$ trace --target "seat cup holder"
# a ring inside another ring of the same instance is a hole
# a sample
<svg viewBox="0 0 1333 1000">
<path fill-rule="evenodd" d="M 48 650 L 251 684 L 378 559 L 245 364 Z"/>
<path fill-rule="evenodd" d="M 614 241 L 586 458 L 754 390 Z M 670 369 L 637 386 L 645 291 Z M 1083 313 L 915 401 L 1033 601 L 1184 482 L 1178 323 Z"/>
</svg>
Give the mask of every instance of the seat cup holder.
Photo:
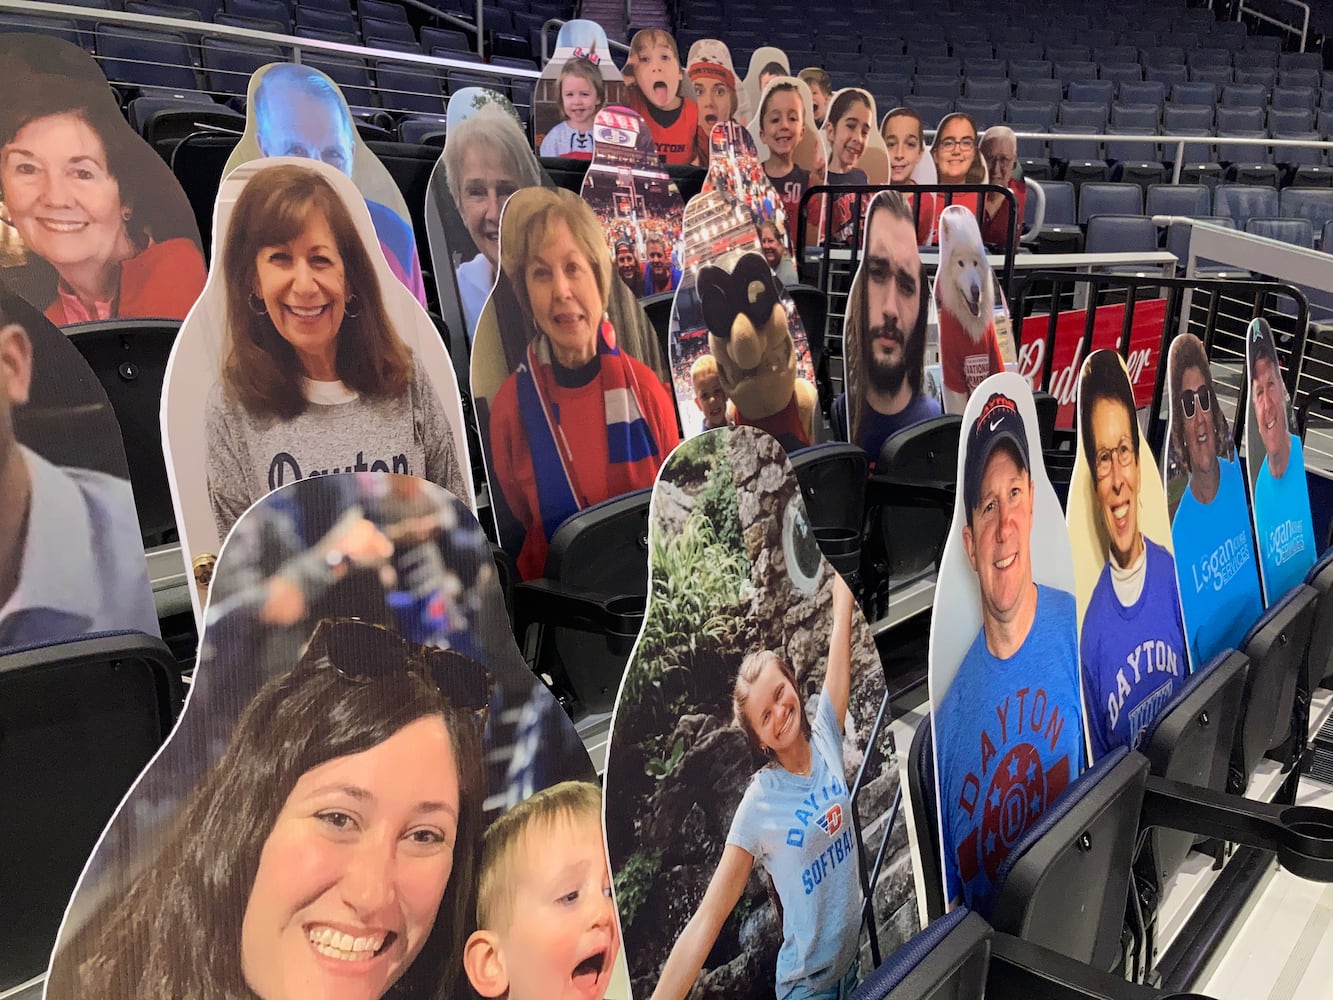
<svg viewBox="0 0 1333 1000">
<path fill-rule="evenodd" d="M 1308 806 L 1294 806 L 1283 809 L 1278 818 L 1279 827 L 1277 855 L 1280 865 L 1300 877 L 1322 882 L 1333 882 L 1333 810 Z"/>
<path fill-rule="evenodd" d="M 615 654 L 628 655 L 632 649 L 643 623 L 647 599 L 645 595 L 620 595 L 605 601 L 604 606 L 608 621 L 606 637 L 608 649 Z"/>
<path fill-rule="evenodd" d="M 859 576 L 861 537 L 857 530 L 840 527 L 815 527 L 814 532 L 815 538 L 820 550 L 837 571 L 852 584 L 853 579 Z"/>
</svg>

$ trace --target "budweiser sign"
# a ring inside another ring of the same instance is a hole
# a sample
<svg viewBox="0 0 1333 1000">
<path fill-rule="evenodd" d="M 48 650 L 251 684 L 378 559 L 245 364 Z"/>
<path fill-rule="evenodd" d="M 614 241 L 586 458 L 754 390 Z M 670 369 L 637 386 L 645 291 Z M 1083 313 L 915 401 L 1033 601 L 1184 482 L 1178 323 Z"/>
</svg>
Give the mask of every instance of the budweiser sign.
<svg viewBox="0 0 1333 1000">
<path fill-rule="evenodd" d="M 1073 430 L 1079 373 L 1085 357 L 1081 349 L 1086 320 L 1086 310 L 1071 310 L 1059 314 L 1055 327 L 1054 348 L 1048 342 L 1048 317 L 1037 315 L 1027 317 L 1024 322 L 1022 347 L 1019 353 L 1019 372 L 1028 379 L 1034 390 L 1044 388 L 1058 399 L 1059 405 L 1056 427 Z M 1150 406 L 1158 366 L 1166 316 L 1166 300 L 1156 299 L 1136 303 L 1126 363 L 1138 408 Z M 1126 305 L 1106 305 L 1096 309 L 1091 350 L 1116 349 L 1124 321 Z M 1043 387 L 1040 383 L 1048 351 L 1054 351 L 1050 385 Z"/>
</svg>

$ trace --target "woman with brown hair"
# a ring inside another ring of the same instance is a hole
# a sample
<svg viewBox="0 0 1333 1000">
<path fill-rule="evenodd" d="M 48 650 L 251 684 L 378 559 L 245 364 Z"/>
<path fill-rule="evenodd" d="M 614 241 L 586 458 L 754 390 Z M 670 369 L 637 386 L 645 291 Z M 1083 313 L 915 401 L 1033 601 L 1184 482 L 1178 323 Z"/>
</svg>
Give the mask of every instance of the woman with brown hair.
<svg viewBox="0 0 1333 1000">
<path fill-rule="evenodd" d="M 260 167 L 241 191 L 222 242 L 221 264 L 226 285 L 227 336 L 221 381 L 211 392 L 207 408 L 208 488 L 219 536 L 224 537 L 237 518 L 256 500 L 285 483 L 313 475 L 345 471 L 381 471 L 421 476 L 464 498 L 468 496 L 451 428 L 438 394 L 389 317 L 370 251 L 348 208 L 319 167 L 289 164 Z"/>
</svg>

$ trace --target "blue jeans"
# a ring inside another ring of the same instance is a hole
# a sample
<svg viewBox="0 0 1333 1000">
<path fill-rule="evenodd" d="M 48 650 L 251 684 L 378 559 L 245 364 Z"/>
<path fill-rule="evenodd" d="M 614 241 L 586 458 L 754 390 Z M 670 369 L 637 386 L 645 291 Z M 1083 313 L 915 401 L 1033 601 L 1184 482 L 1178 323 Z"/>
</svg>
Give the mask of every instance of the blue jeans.
<svg viewBox="0 0 1333 1000">
<path fill-rule="evenodd" d="M 853 961 L 836 986 L 822 990 L 813 990 L 803 985 L 798 985 L 785 995 L 781 1000 L 848 1000 L 859 985 L 859 957 Z"/>
</svg>

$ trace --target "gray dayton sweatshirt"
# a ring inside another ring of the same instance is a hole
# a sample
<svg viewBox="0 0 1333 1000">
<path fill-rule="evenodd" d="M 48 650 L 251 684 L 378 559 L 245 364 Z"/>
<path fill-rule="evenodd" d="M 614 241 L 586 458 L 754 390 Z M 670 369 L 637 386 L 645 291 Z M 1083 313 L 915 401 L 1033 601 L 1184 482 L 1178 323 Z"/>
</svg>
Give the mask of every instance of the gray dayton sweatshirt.
<svg viewBox="0 0 1333 1000">
<path fill-rule="evenodd" d="M 331 394 L 352 397 L 335 403 L 310 402 L 304 413 L 290 420 L 252 415 L 218 383 L 213 386 L 206 407 L 207 478 L 210 500 L 220 540 L 254 502 L 283 485 L 312 476 L 343 472 L 372 471 L 406 474 L 421 477 L 444 487 L 466 502 L 468 496 L 450 422 L 439 396 L 414 356 L 409 389 L 398 398 L 356 398 L 338 385 Z"/>
</svg>

